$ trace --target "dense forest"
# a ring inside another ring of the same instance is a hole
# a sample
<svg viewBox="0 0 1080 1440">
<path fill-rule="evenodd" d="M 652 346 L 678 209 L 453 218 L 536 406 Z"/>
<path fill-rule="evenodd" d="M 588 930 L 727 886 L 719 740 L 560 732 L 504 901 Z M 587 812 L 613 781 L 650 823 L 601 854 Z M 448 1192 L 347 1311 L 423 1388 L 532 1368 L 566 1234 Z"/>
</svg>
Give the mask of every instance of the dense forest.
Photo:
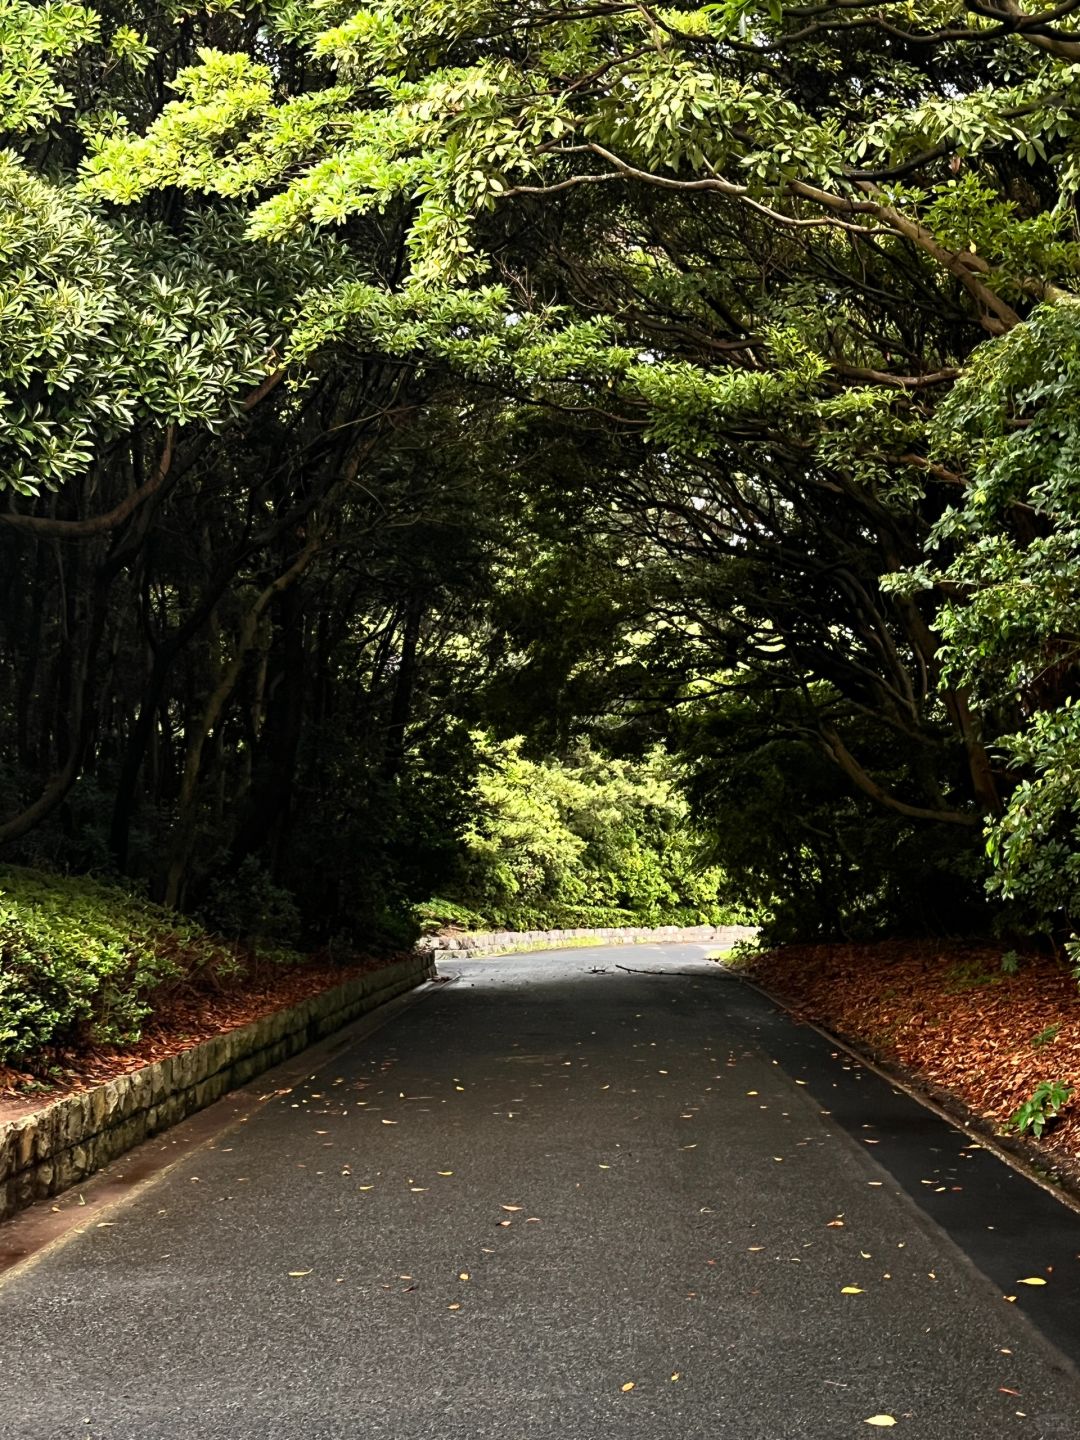
<svg viewBox="0 0 1080 1440">
<path fill-rule="evenodd" d="M 357 0 L 0 0 L 0 845 L 8 862 L 110 877 L 229 933 L 260 932 L 284 942 L 404 931 L 416 914 L 500 923 L 755 913 L 782 939 L 1017 928 L 1069 943 L 1080 902 L 1078 635 L 1080 391 L 1080 0 L 1025 11 L 1015 0 L 727 0 L 709 5 Z"/>
</svg>

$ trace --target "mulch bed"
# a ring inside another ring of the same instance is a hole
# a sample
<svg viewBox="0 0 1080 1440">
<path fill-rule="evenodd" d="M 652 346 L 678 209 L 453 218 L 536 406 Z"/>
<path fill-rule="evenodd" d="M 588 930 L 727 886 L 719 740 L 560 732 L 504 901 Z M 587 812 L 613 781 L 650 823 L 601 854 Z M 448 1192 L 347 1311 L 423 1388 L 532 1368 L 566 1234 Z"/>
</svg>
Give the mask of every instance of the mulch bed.
<svg viewBox="0 0 1080 1440">
<path fill-rule="evenodd" d="M 57 1050 L 36 1060 L 34 1075 L 0 1066 L 0 1124 L 16 1119 L 58 1099 L 90 1089 L 280 1009 L 289 1007 L 357 976 L 386 966 L 403 957 L 392 955 L 375 958 L 358 958 L 347 963 L 331 963 L 324 958 L 312 960 L 310 964 L 283 970 L 261 965 L 246 981 L 243 988 L 212 993 L 195 991 L 170 997 L 146 1023 L 141 1040 L 129 1047 L 97 1047 L 88 1043 L 68 1049 Z M 47 1089 L 40 1080 L 46 1073 L 49 1078 Z"/>
<path fill-rule="evenodd" d="M 1017 974 L 1005 974 L 1000 967 L 1005 945 L 896 941 L 871 944 L 788 946 L 754 957 L 745 973 L 790 1006 L 799 1018 L 814 1022 L 910 1073 L 913 1077 L 959 1098 L 974 1112 L 1000 1126 L 1044 1080 L 1065 1082 L 1079 1091 L 1044 1133 L 1043 1146 L 1074 1164 L 1080 1159 L 1080 988 L 1065 968 L 1046 955 L 1023 953 Z M 1031 1042 L 1053 1025 L 1060 1027 L 1055 1037 L 1037 1045 Z"/>
</svg>

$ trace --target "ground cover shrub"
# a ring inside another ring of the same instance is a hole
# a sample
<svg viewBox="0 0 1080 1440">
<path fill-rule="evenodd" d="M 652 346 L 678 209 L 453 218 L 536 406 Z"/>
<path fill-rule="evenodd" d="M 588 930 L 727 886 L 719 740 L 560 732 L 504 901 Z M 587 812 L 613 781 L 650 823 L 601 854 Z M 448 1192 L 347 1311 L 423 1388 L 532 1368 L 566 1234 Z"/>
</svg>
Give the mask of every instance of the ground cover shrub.
<svg viewBox="0 0 1080 1440">
<path fill-rule="evenodd" d="M 179 988 L 216 989 L 241 982 L 254 963 L 251 953 L 217 939 L 196 922 L 120 888 L 85 877 L 61 876 L 22 867 L 1 867 L 0 872 L 0 1063 L 25 1063 L 43 1049 L 84 1040 L 99 1044 L 133 1044 L 156 1004 Z M 302 957 L 291 950 L 259 953 L 259 960 L 281 965 L 297 964 Z"/>
<path fill-rule="evenodd" d="M 1046 1125 L 1058 1117 L 1062 1108 L 1072 1097 L 1073 1087 L 1061 1081 L 1042 1081 L 1035 1089 L 1029 1099 L 1022 1103 L 1006 1123 L 1007 1128 L 1023 1133 L 1029 1130 L 1037 1137 L 1041 1136 Z"/>
</svg>

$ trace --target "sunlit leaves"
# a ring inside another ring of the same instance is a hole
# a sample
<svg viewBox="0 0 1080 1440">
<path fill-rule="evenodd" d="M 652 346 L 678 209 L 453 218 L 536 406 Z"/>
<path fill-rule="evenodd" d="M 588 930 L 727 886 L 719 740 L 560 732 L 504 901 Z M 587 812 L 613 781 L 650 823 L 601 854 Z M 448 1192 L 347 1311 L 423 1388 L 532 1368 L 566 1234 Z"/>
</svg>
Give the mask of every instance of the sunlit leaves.
<svg viewBox="0 0 1080 1440">
<path fill-rule="evenodd" d="M 17 135 L 30 133 L 46 125 L 54 115 L 70 103 L 70 95 L 65 87 L 63 62 L 77 55 L 81 49 L 99 37 L 100 21 L 92 7 L 67 0 L 0 0 L 0 134 Z"/>
</svg>

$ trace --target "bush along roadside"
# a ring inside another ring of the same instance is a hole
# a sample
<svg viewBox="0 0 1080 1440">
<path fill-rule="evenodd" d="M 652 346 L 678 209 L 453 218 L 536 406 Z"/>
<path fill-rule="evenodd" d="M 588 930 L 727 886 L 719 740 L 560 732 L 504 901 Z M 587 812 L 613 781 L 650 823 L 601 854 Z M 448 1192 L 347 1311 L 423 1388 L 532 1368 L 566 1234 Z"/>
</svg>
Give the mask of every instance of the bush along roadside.
<svg viewBox="0 0 1080 1440">
<path fill-rule="evenodd" d="M 203 996 L 209 1003 L 229 994 L 266 986 L 278 977 L 312 964 L 312 958 L 290 949 L 254 949 L 220 939 L 192 920 L 117 887 L 84 877 L 74 878 L 18 867 L 1 867 L 0 872 L 0 1091 L 14 1074 L 47 1077 L 61 1059 L 106 1047 L 133 1047 L 161 1012 L 183 997 L 189 1008 Z"/>
</svg>

